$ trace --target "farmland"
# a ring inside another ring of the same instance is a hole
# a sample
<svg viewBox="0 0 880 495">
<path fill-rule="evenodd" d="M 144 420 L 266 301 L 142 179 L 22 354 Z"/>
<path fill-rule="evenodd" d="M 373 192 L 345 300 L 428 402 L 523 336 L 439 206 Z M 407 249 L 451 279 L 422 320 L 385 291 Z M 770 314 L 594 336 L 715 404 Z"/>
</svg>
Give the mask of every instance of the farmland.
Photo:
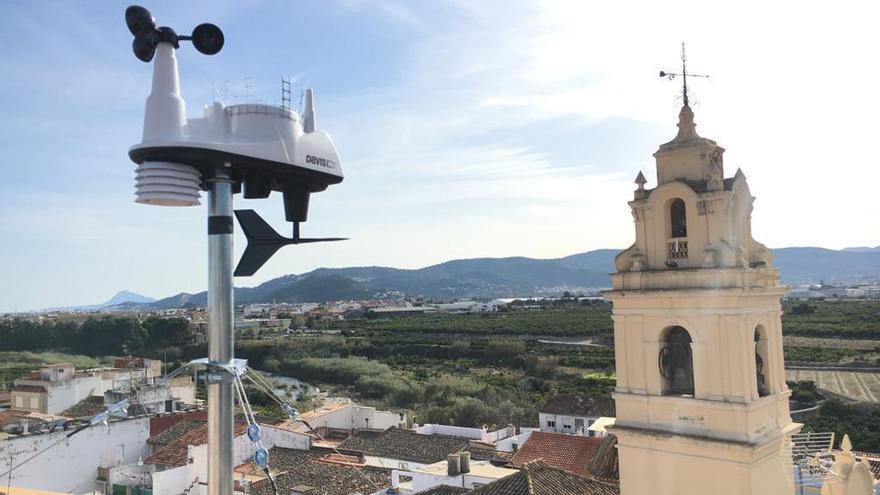
<svg viewBox="0 0 880 495">
<path fill-rule="evenodd" d="M 880 373 L 828 370 L 794 370 L 790 369 L 786 371 L 787 381 L 813 381 L 819 389 L 830 391 L 853 401 L 862 402 L 880 403 Z"/>
</svg>

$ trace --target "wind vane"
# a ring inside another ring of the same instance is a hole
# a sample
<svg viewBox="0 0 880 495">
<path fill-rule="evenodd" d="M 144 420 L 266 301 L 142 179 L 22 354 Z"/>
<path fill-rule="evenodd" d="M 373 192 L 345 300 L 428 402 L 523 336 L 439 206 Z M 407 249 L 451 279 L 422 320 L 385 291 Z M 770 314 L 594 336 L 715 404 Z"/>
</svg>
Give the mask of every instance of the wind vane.
<svg viewBox="0 0 880 495">
<path fill-rule="evenodd" d="M 691 74 L 687 72 L 686 65 L 686 60 L 685 43 L 682 42 L 681 54 L 682 66 L 682 73 L 672 73 L 660 70 L 659 77 L 668 77 L 671 81 L 677 76 L 681 76 L 683 83 L 682 94 L 684 106 L 689 106 L 687 83 L 687 77 L 697 77 L 708 78 L 708 75 Z"/>
</svg>

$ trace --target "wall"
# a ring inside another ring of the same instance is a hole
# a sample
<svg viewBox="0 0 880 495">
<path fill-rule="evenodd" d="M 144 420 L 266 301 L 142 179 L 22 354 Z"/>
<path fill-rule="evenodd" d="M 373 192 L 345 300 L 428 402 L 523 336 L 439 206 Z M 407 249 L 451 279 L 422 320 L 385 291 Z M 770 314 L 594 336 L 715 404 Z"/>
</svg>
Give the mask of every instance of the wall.
<svg viewBox="0 0 880 495">
<path fill-rule="evenodd" d="M 268 449 L 273 446 L 303 450 L 308 450 L 311 446 L 311 437 L 305 434 L 296 432 L 267 425 L 262 425 L 262 437 L 264 446 Z"/>
<path fill-rule="evenodd" d="M 598 417 L 592 416 L 581 416 L 559 415 L 544 413 L 539 413 L 539 417 L 540 427 L 542 431 L 570 434 L 576 434 L 587 435 L 590 433 L 587 430 L 589 427 Z M 583 430 L 578 433 L 578 426 L 575 422 L 576 419 L 583 420 Z M 555 421 L 555 427 L 550 427 L 546 426 L 548 421 Z M 567 424 L 571 428 L 564 428 Z"/>
<path fill-rule="evenodd" d="M 393 426 L 400 426 L 401 422 L 400 414 L 386 411 L 377 411 L 375 408 L 362 406 L 352 406 L 352 424 L 347 428 L 363 428 L 386 429 Z"/>
<path fill-rule="evenodd" d="M 464 427 L 436 424 L 426 424 L 414 428 L 416 432 L 421 434 L 453 436 L 478 440 L 482 442 L 492 443 L 491 434 L 497 435 L 497 431 L 490 434 L 483 428 Z"/>
<path fill-rule="evenodd" d="M 428 464 L 404 460 L 365 455 L 364 457 L 366 465 L 389 469 L 412 470 L 418 469 Z"/>
<path fill-rule="evenodd" d="M 197 475 L 194 471 L 191 464 L 174 468 L 152 473 L 152 495 L 176 495 L 182 493 L 195 479 Z"/>
<path fill-rule="evenodd" d="M 515 450 L 513 446 L 516 444 L 517 448 L 523 445 L 528 439 L 533 431 L 540 431 L 540 428 L 522 428 L 521 433 L 513 437 L 510 437 L 499 441 L 495 444 L 495 448 L 500 451 L 508 452 L 512 452 Z"/>
<path fill-rule="evenodd" d="M 187 376 L 177 377 L 169 381 L 169 384 L 172 396 L 179 399 L 185 404 L 195 404 L 195 385 L 191 377 Z"/>
<path fill-rule="evenodd" d="M 0 443 L 0 474 L 10 468 L 10 454 L 14 455 L 12 465 L 60 440 L 59 444 L 15 470 L 11 479 L 11 484 L 18 487 L 80 494 L 94 490 L 98 467 L 136 463 L 139 457 L 146 457 L 148 453 L 146 441 L 149 436 L 149 418 L 140 417 L 114 422 L 107 426 L 100 425 L 86 429 L 66 440 L 63 439 L 69 432 L 60 431 L 48 434 L 25 435 L 8 439 Z"/>
</svg>

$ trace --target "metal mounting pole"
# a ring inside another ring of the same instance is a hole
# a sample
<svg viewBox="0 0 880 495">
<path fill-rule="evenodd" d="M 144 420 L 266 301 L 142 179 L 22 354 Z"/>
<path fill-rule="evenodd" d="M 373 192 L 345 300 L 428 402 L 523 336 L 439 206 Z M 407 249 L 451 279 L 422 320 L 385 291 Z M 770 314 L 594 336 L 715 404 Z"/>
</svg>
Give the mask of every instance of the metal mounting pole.
<svg viewBox="0 0 880 495">
<path fill-rule="evenodd" d="M 234 316 L 233 291 L 233 202 L 232 182 L 228 169 L 219 166 L 209 183 L 208 214 L 208 319 L 209 326 L 208 353 L 209 365 L 231 365 L 234 355 L 233 320 Z M 217 372 L 218 368 L 210 366 L 206 374 L 209 378 L 207 387 L 208 407 L 208 495 L 233 495 L 233 387 L 232 376 L 227 373 Z"/>
</svg>

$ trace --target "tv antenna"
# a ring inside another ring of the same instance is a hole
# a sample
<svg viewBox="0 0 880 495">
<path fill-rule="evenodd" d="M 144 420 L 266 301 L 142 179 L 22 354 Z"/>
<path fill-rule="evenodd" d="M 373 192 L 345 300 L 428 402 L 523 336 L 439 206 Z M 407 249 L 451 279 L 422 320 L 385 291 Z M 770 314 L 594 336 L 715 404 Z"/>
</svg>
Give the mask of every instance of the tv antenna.
<svg viewBox="0 0 880 495">
<path fill-rule="evenodd" d="M 681 42 L 681 49 L 682 73 L 672 73 L 661 70 L 659 73 L 659 77 L 666 77 L 671 80 L 678 76 L 682 77 L 682 95 L 684 106 L 689 106 L 687 82 L 687 77 L 709 78 L 709 75 L 691 74 L 687 72 L 687 68 L 686 66 L 687 62 L 685 46 L 685 42 Z"/>
</svg>

